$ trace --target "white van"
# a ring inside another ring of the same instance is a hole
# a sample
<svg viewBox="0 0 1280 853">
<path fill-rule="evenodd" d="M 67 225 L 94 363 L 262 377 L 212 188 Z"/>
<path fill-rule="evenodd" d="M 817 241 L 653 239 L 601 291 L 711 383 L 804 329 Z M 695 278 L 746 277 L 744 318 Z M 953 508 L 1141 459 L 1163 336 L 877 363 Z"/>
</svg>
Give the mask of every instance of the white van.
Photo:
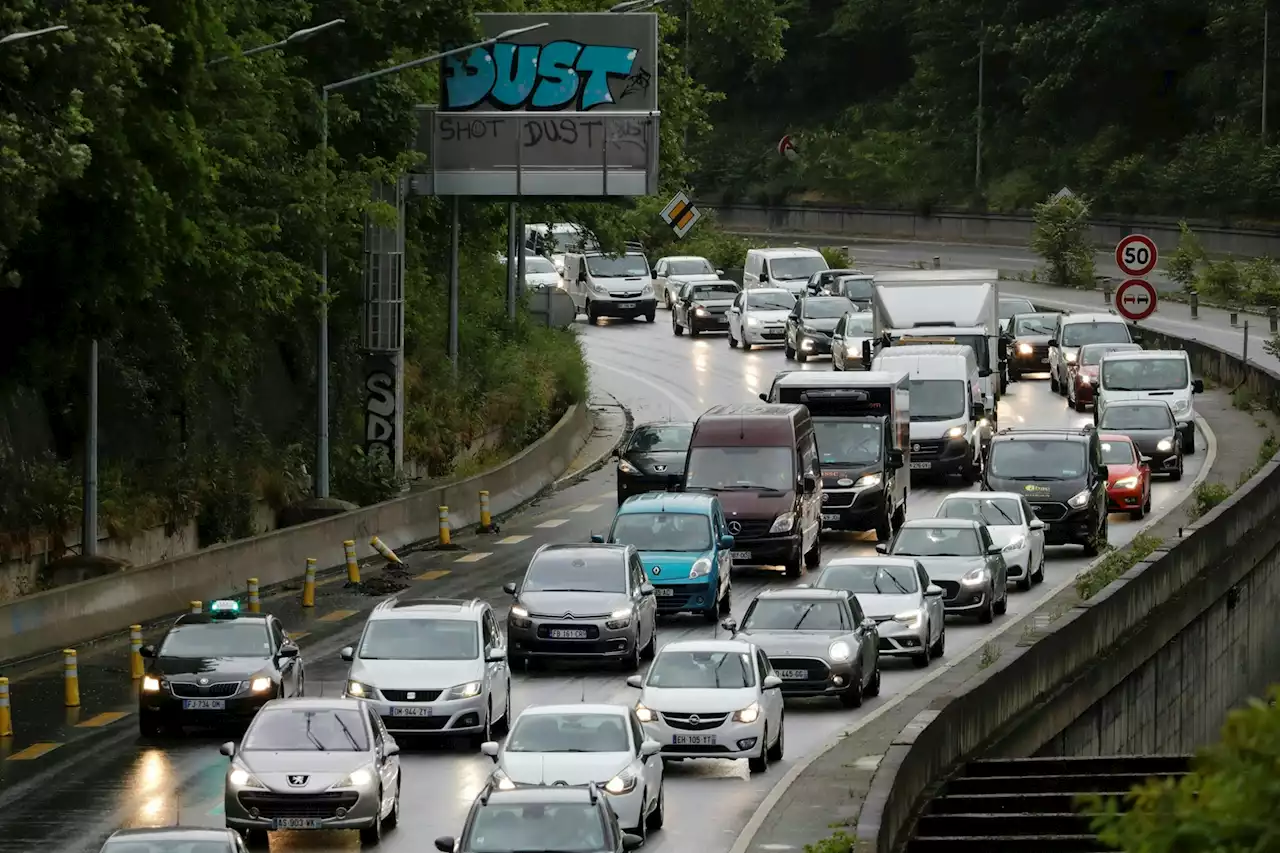
<svg viewBox="0 0 1280 853">
<path fill-rule="evenodd" d="M 656 302 L 651 271 L 645 255 L 638 251 L 628 251 L 623 255 L 613 256 L 594 251 L 585 253 L 567 253 L 565 257 L 565 286 L 578 312 L 587 316 L 588 322 L 595 324 L 600 317 L 637 319 L 643 316 L 650 323 L 655 322 Z"/>
<path fill-rule="evenodd" d="M 564 275 L 565 253 L 589 251 L 597 248 L 595 242 L 582 227 L 572 223 L 534 223 L 525 225 L 525 246 L 528 251 L 549 258 L 555 266 L 556 271 Z"/>
<path fill-rule="evenodd" d="M 808 282 L 814 273 L 829 270 L 829 265 L 817 249 L 793 247 L 781 248 L 749 249 L 745 260 L 743 278 L 743 289 L 762 287 L 773 288 L 785 288 L 798 297 L 806 292 Z"/>
<path fill-rule="evenodd" d="M 945 476 L 956 474 L 967 484 L 975 483 L 980 478 L 984 447 L 991 437 L 979 381 L 976 355 L 970 347 L 957 345 L 904 345 L 883 349 L 875 357 L 870 369 L 876 371 L 908 373 L 910 380 L 910 469 L 925 474 Z"/>
<path fill-rule="evenodd" d="M 1146 350 L 1107 353 L 1103 358 L 1099 367 L 1095 390 L 1095 412 L 1098 419 L 1109 405 L 1137 399 L 1158 399 L 1168 403 L 1180 428 L 1183 453 L 1190 454 L 1195 453 L 1195 436 L 1193 395 L 1203 392 L 1203 380 L 1193 378 L 1189 356 L 1183 350 Z"/>
</svg>

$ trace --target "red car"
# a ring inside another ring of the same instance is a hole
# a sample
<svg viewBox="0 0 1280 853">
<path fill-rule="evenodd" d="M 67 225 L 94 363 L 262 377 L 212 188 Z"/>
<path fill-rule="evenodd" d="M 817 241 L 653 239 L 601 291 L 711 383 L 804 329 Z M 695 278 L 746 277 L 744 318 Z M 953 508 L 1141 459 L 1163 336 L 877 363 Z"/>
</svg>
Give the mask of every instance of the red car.
<svg viewBox="0 0 1280 853">
<path fill-rule="evenodd" d="M 1141 345 L 1134 343 L 1100 343 L 1081 346 L 1074 361 L 1068 364 L 1066 389 L 1067 403 L 1080 413 L 1086 411 L 1086 407 L 1093 403 L 1094 395 L 1091 382 L 1097 379 L 1100 362 L 1107 353 L 1142 350 Z"/>
<path fill-rule="evenodd" d="M 1108 468 L 1108 507 L 1110 512 L 1128 512 L 1133 519 L 1142 519 L 1151 508 L 1151 475 L 1148 458 L 1141 455 L 1129 437 L 1118 434 L 1101 434 L 1102 463 Z"/>
</svg>

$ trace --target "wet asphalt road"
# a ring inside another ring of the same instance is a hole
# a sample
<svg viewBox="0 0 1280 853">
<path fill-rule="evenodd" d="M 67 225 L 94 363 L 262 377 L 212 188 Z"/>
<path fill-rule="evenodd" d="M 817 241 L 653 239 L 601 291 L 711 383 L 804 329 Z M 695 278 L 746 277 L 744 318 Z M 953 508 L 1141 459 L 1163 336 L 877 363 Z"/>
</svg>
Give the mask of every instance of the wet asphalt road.
<svg viewBox="0 0 1280 853">
<path fill-rule="evenodd" d="M 41 850 L 89 853 L 115 828 L 177 823 L 220 827 L 224 759 L 216 749 L 228 734 L 196 734 L 177 741 L 148 742 L 138 739 L 125 652 L 118 642 L 82 653 L 83 708 L 65 718 L 57 672 L 48 666 L 12 675 L 17 736 L 0 748 L 0 824 L 0 853 Z M 636 420 L 691 419 L 713 404 L 751 401 L 787 363 L 780 350 L 731 351 L 722 336 L 673 337 L 667 312 L 660 310 L 656 324 L 622 323 L 580 328 L 596 388 L 614 394 L 633 410 Z M 667 825 L 648 842 L 659 853 L 694 850 L 722 853 L 789 764 L 896 694 L 930 679 L 938 669 L 916 670 L 909 662 L 885 661 L 882 696 L 857 711 L 815 701 L 789 705 L 786 759 L 767 773 L 750 778 L 744 762 L 688 761 L 668 768 L 666 793 Z M 592 531 L 605 530 L 615 508 L 611 465 L 505 522 L 500 535 L 458 537 L 467 552 L 420 552 L 409 557 L 414 594 L 483 597 L 505 605 L 500 584 L 517 578 L 533 548 L 548 541 L 584 541 Z M 382 842 L 389 853 L 430 850 L 433 837 L 455 834 L 492 764 L 472 748 L 453 744 L 423 745 L 405 741 L 402 824 Z M 309 694 L 337 695 L 346 671 L 337 650 L 353 641 L 375 597 L 351 592 L 339 582 L 322 585 L 314 613 L 303 615 L 294 589 L 265 598 L 263 608 L 278 613 L 303 646 Z M 619 671 L 556 670 L 514 677 L 514 712 L 529 705 L 571 700 L 631 703 L 636 698 Z M 1025 593 L 1011 591 L 1009 613 L 988 627 L 959 621 L 948 623 L 947 655 L 961 655 L 1017 614 L 1026 612 L 1086 565 L 1077 548 L 1050 549 L 1046 582 Z M 1001 404 L 1002 425 L 1080 426 L 1091 418 L 1069 410 L 1041 378 L 1015 383 Z M 271 839 L 272 851 L 354 850 L 359 846 L 356 833 L 279 833 Z M 739 618 L 755 591 L 787 582 L 778 574 L 759 572 L 734 575 L 734 612 Z M 1203 450 L 1188 459 L 1187 475 L 1180 484 L 1157 482 L 1154 493 L 1155 510 L 1177 503 L 1204 461 Z M 696 617 L 667 620 L 660 629 L 662 642 L 711 634 L 712 628 Z M 827 541 L 823 559 L 874 552 L 869 535 Z M 931 515 L 947 489 L 921 486 L 912 491 L 910 516 Z M 1139 524 L 1114 515 L 1109 529 L 1113 545 L 1129 541 Z M 804 368 L 830 370 L 822 358 Z"/>
</svg>

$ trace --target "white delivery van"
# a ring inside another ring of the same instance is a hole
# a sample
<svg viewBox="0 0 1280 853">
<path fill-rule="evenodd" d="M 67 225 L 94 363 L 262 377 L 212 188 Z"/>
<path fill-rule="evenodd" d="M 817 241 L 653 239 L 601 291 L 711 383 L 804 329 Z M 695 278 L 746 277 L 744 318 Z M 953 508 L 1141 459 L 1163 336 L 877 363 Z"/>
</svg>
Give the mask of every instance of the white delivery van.
<svg viewBox="0 0 1280 853">
<path fill-rule="evenodd" d="M 565 255 L 570 252 L 583 252 L 595 250 L 597 246 L 590 234 L 580 226 L 572 223 L 534 223 L 525 225 L 525 247 L 531 252 L 550 258 L 557 272 L 564 274 Z"/>
<path fill-rule="evenodd" d="M 1181 350 L 1143 350 L 1107 353 L 1102 359 L 1096 380 L 1095 411 L 1097 419 L 1112 404 L 1138 399 L 1157 399 L 1168 403 L 1179 426 L 1183 452 L 1189 454 L 1195 453 L 1195 435 L 1193 395 L 1203 392 L 1203 380 L 1193 378 L 1188 354 Z"/>
<path fill-rule="evenodd" d="M 976 483 L 980 476 L 985 443 L 989 440 L 989 426 L 979 384 L 976 355 L 970 347 L 957 345 L 909 345 L 886 348 L 875 357 L 870 370 L 878 372 L 906 372 L 910 379 L 910 469 L 915 473 L 938 476 L 958 475 L 965 484 Z"/>
<path fill-rule="evenodd" d="M 583 253 L 566 253 L 565 258 L 565 286 L 578 312 L 587 316 L 588 322 L 595 324 L 600 317 L 637 319 L 643 316 L 650 323 L 655 321 L 656 303 L 651 272 L 645 255 L 638 251 L 629 251 L 622 255 L 614 256 L 594 251 Z"/>
<path fill-rule="evenodd" d="M 813 274 L 829 269 L 829 265 L 817 249 L 793 247 L 789 248 L 749 249 L 744 265 L 743 280 L 743 290 L 761 287 L 774 288 L 784 288 L 799 296 L 806 292 L 808 283 Z"/>
</svg>

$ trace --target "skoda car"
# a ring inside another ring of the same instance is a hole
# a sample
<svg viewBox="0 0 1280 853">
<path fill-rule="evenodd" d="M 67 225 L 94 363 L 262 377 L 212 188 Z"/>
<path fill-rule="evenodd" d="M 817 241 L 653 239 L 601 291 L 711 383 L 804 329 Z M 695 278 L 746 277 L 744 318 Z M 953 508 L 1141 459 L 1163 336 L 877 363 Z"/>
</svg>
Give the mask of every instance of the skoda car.
<svg viewBox="0 0 1280 853">
<path fill-rule="evenodd" d="M 1142 455 L 1127 435 L 1103 433 L 1100 437 L 1103 463 L 1107 466 L 1108 476 L 1107 490 L 1109 510 L 1115 512 L 1127 512 L 1134 520 L 1141 520 L 1151 509 L 1151 473 L 1149 465 L 1150 459 Z"/>
<path fill-rule="evenodd" d="M 724 332 L 728 330 L 727 311 L 742 288 L 730 280 L 694 281 L 684 284 L 671 307 L 673 332 L 678 337 L 687 330 L 691 336 L 695 337 L 704 332 Z"/>
<path fill-rule="evenodd" d="M 1008 371 L 1011 382 L 1019 380 L 1022 374 L 1046 372 L 1049 366 L 1048 342 L 1052 336 L 1059 314 L 1048 312 L 1014 315 L 1009 321 L 1007 337 L 1011 342 L 1008 361 Z"/>
<path fill-rule="evenodd" d="M 1002 547 L 1002 554 L 1007 566 L 1008 578 L 1024 591 L 1044 580 L 1045 562 L 1045 550 L 1044 522 L 1037 518 L 1031 506 L 1020 494 L 1011 492 L 961 492 L 949 495 L 943 500 L 935 514 L 939 518 L 958 518 L 974 520 L 986 525 L 993 541 Z"/>
<path fill-rule="evenodd" d="M 694 612 L 711 622 L 730 612 L 733 535 L 729 534 L 723 511 L 717 498 L 711 494 L 652 493 L 629 498 L 618 510 L 607 538 L 608 543 L 634 546 L 640 553 L 647 579 L 653 585 L 659 613 Z M 605 541 L 605 536 L 594 536 L 592 541 Z"/>
<path fill-rule="evenodd" d="M 926 570 L 913 558 L 878 555 L 871 557 L 839 558 L 828 563 L 814 583 L 815 588 L 841 590 L 853 594 L 865 613 L 877 623 L 880 655 L 909 657 L 917 667 L 924 667 L 945 652 L 945 614 L 942 601 L 943 589 L 930 581 Z"/>
<path fill-rule="evenodd" d="M 841 296 L 804 296 L 797 300 L 786 320 L 784 351 L 785 357 L 803 363 L 811 356 L 831 354 L 833 332 L 839 322 L 853 307 L 850 301 Z"/>
<path fill-rule="evenodd" d="M 635 850 L 644 844 L 644 838 L 623 831 L 607 799 L 595 785 L 577 786 L 558 785 L 501 790 L 491 783 L 483 789 L 471 806 L 460 837 L 445 836 L 435 839 L 435 848 L 442 853 L 497 853 L 501 851 L 563 851 L 567 853 L 622 853 Z"/>
<path fill-rule="evenodd" d="M 881 543 L 876 546 L 877 552 L 913 558 L 925 568 L 932 581 L 944 590 L 944 609 L 947 614 L 977 617 L 983 624 L 992 622 L 995 615 L 1004 615 L 1008 606 L 1007 569 L 1000 545 L 994 542 L 986 526 L 973 520 L 932 518 L 909 520 L 898 530 L 891 544 Z"/>
<path fill-rule="evenodd" d="M 213 726 L 228 723 L 247 723 L 270 699 L 301 696 L 304 689 L 304 670 L 299 648 L 287 635 L 278 619 L 269 614 L 242 613 L 234 600 L 213 601 L 206 612 L 181 615 L 157 646 L 147 645 L 140 650 L 146 665 L 139 692 L 139 725 L 142 736 L 153 737 L 169 732 L 181 733 L 183 726 Z"/>
<path fill-rule="evenodd" d="M 661 422 L 636 425 L 625 447 L 617 452 L 617 500 L 620 505 L 630 496 L 657 491 L 666 491 L 669 485 L 683 475 L 686 457 L 694 424 L 685 422 Z"/>
<path fill-rule="evenodd" d="M 380 603 L 371 613 L 357 645 L 341 649 L 341 658 L 350 664 L 343 695 L 368 701 L 389 731 L 407 735 L 469 735 L 479 743 L 490 740 L 495 730 L 505 730 L 511 719 L 511 678 L 507 662 L 505 637 L 487 601 L 419 598 L 392 599 Z"/>
<path fill-rule="evenodd" d="M 847 707 L 860 707 L 864 697 L 876 697 L 880 690 L 879 641 L 876 623 L 865 616 L 853 594 L 837 589 L 792 588 L 764 591 L 748 607 L 740 626 L 732 619 L 725 619 L 724 627 L 740 639 L 754 644 L 765 652 L 775 673 L 782 679 L 783 697 L 836 697 Z"/>
<path fill-rule="evenodd" d="M 267 832 L 282 830 L 359 830 L 362 844 L 379 844 L 384 829 L 393 829 L 399 820 L 401 787 L 399 747 L 370 705 L 360 700 L 331 698 L 278 700 L 268 703 L 251 723 L 241 744 L 224 743 L 220 751 L 231 760 L 226 774 L 224 805 L 226 827 L 244 832 L 252 846 L 265 846 Z"/>
<path fill-rule="evenodd" d="M 1194 428 L 1194 423 L 1178 424 L 1168 404 L 1160 398 L 1129 400 L 1108 405 L 1101 415 L 1098 429 L 1103 432 L 1125 435 L 1132 441 L 1141 455 L 1149 459 L 1148 465 L 1153 473 L 1167 474 L 1171 481 L 1181 480 L 1184 468 L 1182 431 Z"/>
</svg>

